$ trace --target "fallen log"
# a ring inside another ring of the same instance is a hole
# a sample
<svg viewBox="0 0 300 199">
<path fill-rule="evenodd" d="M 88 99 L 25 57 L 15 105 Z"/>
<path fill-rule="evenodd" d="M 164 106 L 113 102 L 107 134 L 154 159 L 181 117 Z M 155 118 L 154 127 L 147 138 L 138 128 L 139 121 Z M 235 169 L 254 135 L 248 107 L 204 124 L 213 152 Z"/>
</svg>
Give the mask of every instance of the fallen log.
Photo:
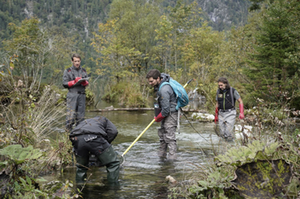
<svg viewBox="0 0 300 199">
<path fill-rule="evenodd" d="M 86 110 L 89 112 L 99 112 L 116 111 L 154 111 L 154 108 L 114 108 L 108 107 L 103 109 L 102 109 Z M 194 109 L 181 109 L 185 112 L 206 112 L 206 111 Z"/>
</svg>

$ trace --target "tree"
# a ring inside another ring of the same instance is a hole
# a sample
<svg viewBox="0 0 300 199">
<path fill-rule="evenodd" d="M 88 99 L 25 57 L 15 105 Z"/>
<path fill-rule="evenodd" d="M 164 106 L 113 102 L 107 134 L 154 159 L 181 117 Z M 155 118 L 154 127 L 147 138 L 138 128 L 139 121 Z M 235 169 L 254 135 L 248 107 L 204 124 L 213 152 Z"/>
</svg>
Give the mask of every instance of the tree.
<svg viewBox="0 0 300 199">
<path fill-rule="evenodd" d="M 145 3 L 133 0 L 114 1 L 111 6 L 110 16 L 107 23 L 99 23 L 99 34 L 95 33 L 95 38 L 92 44 L 99 54 L 98 59 L 101 63 L 101 70 L 108 72 L 119 81 L 122 77 L 138 75 L 143 71 L 146 70 L 152 57 L 153 51 L 155 33 L 154 31 L 157 23 L 158 15 L 158 8 L 155 4 Z"/>
<path fill-rule="evenodd" d="M 140 55 L 132 55 L 127 57 L 128 61 L 133 65 L 129 68 L 136 73 L 140 74 L 139 73 L 147 69 L 153 57 L 153 46 L 155 46 L 155 30 L 157 26 L 157 22 L 160 16 L 159 5 L 156 1 L 149 2 L 144 2 L 137 0 L 116 0 L 118 1 L 113 1 L 109 15 L 109 18 L 116 20 L 116 27 L 118 30 L 118 36 L 121 40 L 122 44 L 128 48 L 140 52 Z"/>
<path fill-rule="evenodd" d="M 299 36 L 299 4 L 297 0 L 288 1 L 279 0 L 275 0 L 270 3 L 266 3 L 261 8 L 262 15 L 261 19 L 261 23 L 254 35 L 256 41 L 254 46 L 255 52 L 250 54 L 248 62 L 250 66 L 249 68 L 245 70 L 248 77 L 252 82 L 253 85 L 247 85 L 248 89 L 252 91 L 252 95 L 256 97 L 262 98 L 270 102 L 285 104 L 291 100 L 293 100 L 299 96 L 296 91 L 299 89 L 299 84 L 295 80 L 300 68 L 299 45 L 300 45 Z"/>
<path fill-rule="evenodd" d="M 199 28 L 196 28 L 190 31 L 190 35 L 185 39 L 184 44 L 181 48 L 182 54 L 182 61 L 188 66 L 189 70 L 189 74 L 193 77 L 197 78 L 198 81 L 203 82 L 209 82 L 212 80 L 209 74 L 214 74 L 214 60 L 220 52 L 220 46 L 222 43 L 224 38 L 223 34 L 216 31 L 213 31 L 211 27 L 209 27 L 204 23 L 203 26 Z"/>
<path fill-rule="evenodd" d="M 199 27 L 202 19 L 200 16 L 201 10 L 198 9 L 196 2 L 189 5 L 184 4 L 181 0 L 177 1 L 175 7 L 168 7 L 168 14 L 162 15 L 159 21 L 159 25 L 156 31 L 157 35 L 155 39 L 156 39 L 158 45 L 155 47 L 156 51 L 156 59 L 158 59 L 162 68 L 163 66 L 166 72 L 172 68 L 174 68 L 175 73 L 178 68 L 182 68 L 179 66 L 184 63 L 180 62 L 181 56 L 183 52 L 179 49 L 184 45 L 184 40 L 190 35 L 190 31 L 194 28 Z"/>
<path fill-rule="evenodd" d="M 215 102 L 214 98 L 216 90 L 215 89 L 215 81 L 218 74 L 225 71 L 227 72 L 230 69 L 225 67 L 220 67 L 219 63 L 215 60 L 219 59 L 223 59 L 223 57 L 220 58 L 221 50 L 225 49 L 220 47 L 225 45 L 226 41 L 223 41 L 224 37 L 224 33 L 212 30 L 212 28 L 208 26 L 205 22 L 202 27 L 191 29 L 188 36 L 184 39 L 184 44 L 179 48 L 182 53 L 181 58 L 181 62 L 184 63 L 189 78 L 193 77 L 197 82 L 196 87 L 200 87 L 199 88 L 198 92 L 206 96 L 207 102 L 208 107 L 214 107 Z"/>
<path fill-rule="evenodd" d="M 51 41 L 48 37 L 47 32 L 39 28 L 39 20 L 36 18 L 29 19 L 23 20 L 21 26 L 17 26 L 14 24 L 10 24 L 10 27 L 13 33 L 13 39 L 4 41 L 5 48 L 9 55 L 15 55 L 11 62 L 13 62 L 12 69 L 14 75 L 21 75 L 25 85 L 32 90 L 36 84 L 40 84 L 47 57 L 51 49 Z"/>
<path fill-rule="evenodd" d="M 23 20 L 21 26 L 18 26 L 14 24 L 10 24 L 11 31 L 13 32 L 12 39 L 3 41 L 7 53 L 11 60 L 11 65 L 12 75 L 20 78 L 29 90 L 29 92 L 34 91 L 38 93 L 41 82 L 52 83 L 54 84 L 61 81 L 62 74 L 66 66 L 70 65 L 70 55 L 75 52 L 79 52 L 72 37 L 68 38 L 65 37 L 65 32 L 54 26 L 50 29 L 43 29 L 39 27 L 39 19 L 35 18 Z M 60 81 L 52 81 L 60 79 Z"/>
<path fill-rule="evenodd" d="M 116 27 L 116 20 L 110 20 L 106 24 L 100 23 L 99 26 L 99 34 L 95 34 L 95 38 L 91 41 L 94 41 L 91 43 L 96 51 L 100 56 L 95 60 L 97 65 L 99 66 L 96 71 L 98 75 L 109 74 L 117 79 L 118 83 L 121 78 L 128 76 L 132 76 L 133 72 L 130 68 L 133 66 L 130 58 L 132 56 L 137 56 L 141 53 L 133 48 L 128 48 L 123 42 L 122 38 L 118 37 L 118 33 L 119 31 Z"/>
</svg>

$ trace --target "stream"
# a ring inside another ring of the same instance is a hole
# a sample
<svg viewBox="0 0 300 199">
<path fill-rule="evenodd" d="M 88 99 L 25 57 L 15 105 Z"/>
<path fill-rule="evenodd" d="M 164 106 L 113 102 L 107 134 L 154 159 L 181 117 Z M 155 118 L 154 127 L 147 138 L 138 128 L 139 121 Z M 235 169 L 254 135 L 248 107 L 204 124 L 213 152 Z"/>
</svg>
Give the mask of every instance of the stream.
<svg viewBox="0 0 300 199">
<path fill-rule="evenodd" d="M 157 156 L 159 145 L 159 139 L 157 133 L 160 123 L 154 123 L 132 147 L 124 156 L 123 161 L 121 156 L 136 138 L 148 125 L 153 119 L 154 112 L 150 111 L 120 111 L 98 112 L 90 112 L 86 111 L 86 118 L 90 118 L 101 115 L 106 117 L 115 124 L 119 132 L 118 136 L 112 143 L 113 147 L 118 154 L 118 156 L 123 163 L 120 170 L 119 183 L 119 187 L 110 188 L 105 186 L 103 182 L 106 178 L 106 172 L 105 167 L 98 167 L 92 166 L 88 174 L 88 182 L 83 190 L 82 197 L 86 199 L 104 198 L 108 199 L 143 198 L 157 198 L 155 199 L 167 198 L 168 184 L 165 179 L 169 174 L 179 182 L 185 181 L 194 178 L 198 170 L 202 168 L 201 166 L 214 157 L 213 151 L 217 149 L 222 141 L 214 132 L 214 122 L 201 123 L 190 119 L 191 114 L 187 114 L 188 120 L 182 116 L 180 126 L 180 132 L 176 133 L 178 149 L 177 158 L 174 162 L 162 160 Z M 76 167 L 67 167 L 63 173 L 56 177 L 64 182 L 68 180 L 75 182 L 75 177 Z M 109 104 L 102 104 L 102 107 L 109 106 Z"/>
</svg>

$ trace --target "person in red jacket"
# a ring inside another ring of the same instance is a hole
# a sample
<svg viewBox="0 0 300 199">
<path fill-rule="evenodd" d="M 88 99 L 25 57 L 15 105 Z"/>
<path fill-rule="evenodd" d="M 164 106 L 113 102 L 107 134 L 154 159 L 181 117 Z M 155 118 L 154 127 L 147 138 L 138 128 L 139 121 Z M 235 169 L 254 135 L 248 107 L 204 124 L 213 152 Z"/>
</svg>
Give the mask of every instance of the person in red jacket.
<svg viewBox="0 0 300 199">
<path fill-rule="evenodd" d="M 66 130 L 67 132 L 71 131 L 74 124 L 79 122 L 84 119 L 85 115 L 85 107 L 86 99 L 85 92 L 86 86 L 90 85 L 89 84 L 88 80 L 88 76 L 85 69 L 80 66 L 81 60 L 81 58 L 79 54 L 73 54 L 71 59 L 72 61 L 73 66 L 65 70 L 63 76 L 63 86 L 69 90 L 69 91 L 67 95 L 67 109 L 66 126 Z"/>
<path fill-rule="evenodd" d="M 231 88 L 227 79 L 223 77 L 222 77 L 217 81 L 218 83 L 218 87 L 216 99 L 217 101 L 215 109 L 215 123 L 219 122 L 220 130 L 220 134 L 224 139 L 229 141 L 233 140 L 234 136 L 234 132 L 233 131 L 235 123 L 236 116 L 236 112 L 235 105 L 236 99 L 239 103 L 239 107 L 240 111 L 239 117 L 240 119 L 244 119 L 244 111 L 243 102 L 238 92 L 232 86 Z"/>
</svg>

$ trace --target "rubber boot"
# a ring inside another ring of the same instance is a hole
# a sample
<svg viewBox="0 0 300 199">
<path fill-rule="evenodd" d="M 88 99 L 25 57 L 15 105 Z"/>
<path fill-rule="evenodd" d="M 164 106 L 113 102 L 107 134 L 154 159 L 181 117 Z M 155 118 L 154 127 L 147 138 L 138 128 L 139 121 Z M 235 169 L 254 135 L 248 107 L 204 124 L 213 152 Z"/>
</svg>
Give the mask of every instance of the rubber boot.
<svg viewBox="0 0 300 199">
<path fill-rule="evenodd" d="M 87 158 L 83 158 L 78 156 L 76 156 L 76 163 L 77 161 L 76 166 L 77 166 L 76 175 L 76 183 L 84 183 L 86 179 L 87 175 L 88 165 L 88 156 Z"/>
<path fill-rule="evenodd" d="M 177 151 L 177 145 L 176 141 L 171 141 L 173 142 L 168 143 L 169 152 L 168 157 L 169 160 L 175 160 L 177 157 L 176 153 Z"/>
<path fill-rule="evenodd" d="M 224 121 L 224 122 L 219 125 L 221 125 L 220 128 L 220 134 L 223 139 L 225 139 L 225 137 L 227 137 L 226 133 L 227 121 Z"/>
<path fill-rule="evenodd" d="M 160 144 L 158 155 L 160 158 L 166 158 L 167 154 L 167 143 L 166 143 L 162 140 L 161 139 Z"/>
<path fill-rule="evenodd" d="M 231 142 L 229 141 L 233 141 L 233 136 L 234 132 L 233 131 L 233 127 L 226 121 L 224 122 L 225 126 L 224 133 L 224 138 L 225 140 Z"/>
<path fill-rule="evenodd" d="M 119 174 L 120 163 L 114 150 L 112 146 L 110 146 L 101 154 L 96 157 L 101 161 L 102 165 L 106 165 L 108 183 L 113 183 L 118 182 Z"/>
</svg>

